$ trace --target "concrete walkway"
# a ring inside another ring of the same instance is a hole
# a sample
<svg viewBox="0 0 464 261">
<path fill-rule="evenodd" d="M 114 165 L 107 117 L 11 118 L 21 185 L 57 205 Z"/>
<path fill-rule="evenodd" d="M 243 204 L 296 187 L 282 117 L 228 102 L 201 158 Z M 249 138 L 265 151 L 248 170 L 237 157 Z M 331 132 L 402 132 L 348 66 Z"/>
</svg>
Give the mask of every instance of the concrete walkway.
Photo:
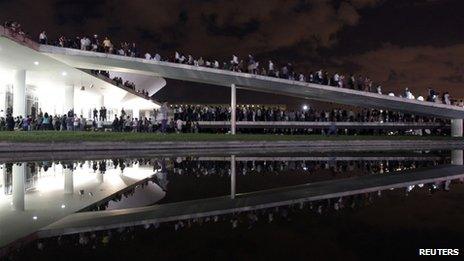
<svg viewBox="0 0 464 261">
<path fill-rule="evenodd" d="M 451 139 L 447 140 L 314 140 L 292 141 L 194 141 L 190 142 L 186 141 L 181 141 L 173 142 L 169 141 L 157 142 L 0 142 L 0 153 L 48 152 L 71 152 L 94 151 L 162 151 L 166 152 L 179 151 L 209 150 L 213 149 L 234 150 L 243 150 L 262 149 L 301 148 L 307 149 L 308 152 L 315 151 L 363 151 L 370 150 L 374 151 L 387 150 L 403 150 L 460 149 L 464 149 L 464 140 L 454 140 Z"/>
<path fill-rule="evenodd" d="M 410 113 L 440 117 L 460 119 L 464 118 L 464 108 L 443 104 L 413 100 L 374 93 L 302 82 L 253 74 L 234 72 L 226 70 L 150 60 L 139 58 L 72 49 L 46 45 L 40 45 L 39 50 L 40 52 L 68 65 L 77 68 L 125 72 L 147 75 L 192 82 L 196 82 L 229 87 L 233 84 L 240 88 L 261 92 L 265 92 L 322 101 L 361 107 L 395 110 Z"/>
</svg>

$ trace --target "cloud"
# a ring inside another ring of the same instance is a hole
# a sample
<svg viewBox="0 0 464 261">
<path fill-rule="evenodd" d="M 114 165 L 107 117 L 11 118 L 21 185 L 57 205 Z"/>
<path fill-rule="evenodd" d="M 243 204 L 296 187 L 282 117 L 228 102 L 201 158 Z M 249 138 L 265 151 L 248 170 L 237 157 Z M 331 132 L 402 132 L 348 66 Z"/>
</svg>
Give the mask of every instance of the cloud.
<svg viewBox="0 0 464 261">
<path fill-rule="evenodd" d="M 369 76 L 383 85 L 385 89 L 398 91 L 407 87 L 424 95 L 428 87 L 432 87 L 444 91 L 449 91 L 457 98 L 464 97 L 464 44 L 458 44 L 446 47 L 434 47 L 430 46 L 410 47 L 406 47 L 402 48 L 398 46 L 386 44 L 381 48 L 358 55 L 354 56 L 348 56 L 341 59 L 347 62 L 354 63 L 359 69 L 359 71 Z"/>
<path fill-rule="evenodd" d="M 340 20 L 343 24 L 348 24 L 346 25 L 352 26 L 356 25 L 359 20 L 360 17 L 356 10 L 354 6 L 346 2 L 342 2 L 337 12 Z"/>
<path fill-rule="evenodd" d="M 355 7 L 359 9 L 362 8 L 369 7 L 373 7 L 377 5 L 382 2 L 385 2 L 382 0 L 350 0 L 350 3 Z"/>
<path fill-rule="evenodd" d="M 18 0 L 16 4 L 0 4 L 0 14 L 9 14 L 15 20 L 23 20 L 35 35 L 43 28 L 49 28 L 49 34 L 54 36 L 73 33 L 88 34 L 98 33 L 111 35 L 115 41 L 136 41 L 142 36 L 145 41 L 141 44 L 148 49 L 159 49 L 172 52 L 177 49 L 199 56 L 228 56 L 234 53 L 245 55 L 249 53 L 270 52 L 304 42 L 310 51 L 320 47 L 330 47 L 337 41 L 336 34 L 345 27 L 356 25 L 360 19 L 359 10 L 372 6 L 379 1 L 369 0 L 358 0 L 344 1 L 340 4 L 325 0 L 310 1 L 306 0 L 251 0 L 243 1 L 221 0 L 202 0 L 196 1 L 174 0 L 133 0 L 129 1 L 107 0 L 99 1 L 83 0 L 79 1 L 61 0 L 50 0 L 34 1 Z M 44 26 L 37 26 L 38 21 Z"/>
</svg>

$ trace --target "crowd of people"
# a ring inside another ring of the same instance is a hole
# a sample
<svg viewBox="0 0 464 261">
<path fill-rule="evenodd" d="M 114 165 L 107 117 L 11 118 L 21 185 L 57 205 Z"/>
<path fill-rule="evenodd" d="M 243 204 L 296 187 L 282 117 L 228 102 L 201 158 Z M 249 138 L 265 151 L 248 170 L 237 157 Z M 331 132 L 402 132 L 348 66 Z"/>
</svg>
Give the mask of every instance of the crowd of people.
<svg viewBox="0 0 464 261">
<path fill-rule="evenodd" d="M 232 55 L 230 61 L 226 61 L 220 62 L 216 59 L 204 59 L 202 56 L 197 59 L 191 54 L 185 55 L 177 50 L 172 57 L 167 57 L 163 58 L 158 52 L 153 55 L 149 52 L 142 53 L 134 42 L 130 43 L 124 42 L 116 46 L 107 35 L 105 38 L 95 34 L 91 37 L 85 36 L 70 37 L 62 36 L 53 41 L 49 40 L 46 31 L 42 31 L 39 35 L 38 40 L 40 44 L 48 44 L 62 47 L 113 54 L 132 57 L 142 58 L 150 60 L 171 62 L 227 70 L 280 78 L 296 81 L 326 85 L 330 86 L 402 97 L 408 99 L 448 104 L 449 105 L 464 106 L 464 100 L 453 100 L 448 91 L 440 93 L 430 87 L 425 95 L 413 94 L 412 89 L 406 87 L 403 93 L 397 94 L 390 91 L 385 92 L 380 84 L 374 84 L 374 81 L 368 77 L 358 74 L 347 74 L 338 72 L 330 73 L 323 69 L 312 71 L 305 73 L 296 71 L 292 63 L 282 63 L 279 67 L 273 59 L 267 59 L 261 58 L 266 62 L 261 62 L 250 53 L 246 59 L 241 59 L 236 55 Z M 25 34 L 18 22 L 4 22 L 4 26 L 19 34 Z"/>
<path fill-rule="evenodd" d="M 244 105 L 236 107 L 236 121 L 259 122 L 341 122 L 398 123 L 435 123 L 441 126 L 445 126 L 450 123 L 449 120 L 434 117 L 420 116 L 404 113 L 384 110 L 370 109 L 350 109 L 338 108 L 322 110 L 305 106 L 301 109 L 297 110 L 288 110 L 282 107 L 277 106 Z M 219 131 L 216 129 L 202 128 L 202 125 L 192 125 L 202 121 L 229 121 L 231 117 L 230 107 L 222 105 L 175 105 L 171 107 L 174 114 L 174 121 L 170 123 L 171 128 L 178 132 L 204 132 Z M 241 127 L 240 131 L 244 133 L 263 133 L 286 134 L 296 134 L 319 133 L 326 134 L 330 133 L 345 134 L 357 134 L 390 133 L 386 129 L 379 132 L 367 129 L 363 130 L 336 129 L 334 125 L 332 128 L 325 129 L 299 128 L 274 128 L 270 127 L 264 128 L 250 128 L 246 129 Z M 426 131 L 427 134 L 445 134 L 444 129 L 439 127 Z M 227 130 L 218 130 L 223 132 Z"/>
<path fill-rule="evenodd" d="M 91 130 L 98 131 L 131 132 L 189 133 L 205 132 L 210 133 L 225 133 L 229 131 L 229 127 L 211 127 L 199 124 L 202 122 L 229 121 L 231 116 L 230 107 L 223 105 L 173 105 L 169 106 L 165 103 L 158 109 L 153 111 L 150 117 L 135 115 L 128 113 L 122 108 L 119 115 L 115 114 L 112 120 L 108 118 L 108 111 L 106 107 L 94 108 L 89 119 L 76 114 L 71 109 L 67 114 L 59 115 L 51 115 L 47 112 L 43 113 L 40 108 L 38 112 L 33 108 L 33 113 L 25 117 L 13 117 L 10 109 L 5 117 L 0 117 L 0 130 L 11 131 L 15 130 L 30 131 L 40 130 L 73 131 Z M 243 105 L 237 107 L 236 114 L 237 121 L 260 122 L 359 122 L 386 123 L 435 123 L 439 125 L 430 128 L 426 134 L 446 134 L 446 126 L 450 124 L 449 120 L 432 117 L 414 115 L 384 110 L 369 109 L 354 110 L 339 108 L 324 110 L 306 107 L 299 110 L 288 110 L 280 106 Z M 240 131 L 244 133 L 302 134 L 328 134 L 330 129 L 293 127 L 280 128 L 270 126 L 258 128 L 241 128 Z M 374 130 L 355 130 L 341 129 L 335 131 L 339 134 L 368 134 Z M 385 130 L 376 133 L 389 133 Z"/>
<path fill-rule="evenodd" d="M 116 76 L 112 78 L 111 79 L 110 74 L 108 71 L 98 70 L 91 70 L 91 73 L 98 76 L 102 76 L 106 78 L 106 80 L 112 81 L 113 84 L 117 86 L 122 87 L 133 90 L 134 91 L 143 95 L 147 98 L 149 98 L 149 92 L 144 89 L 137 89 L 135 83 L 127 80 L 124 81 L 121 77 Z"/>
<path fill-rule="evenodd" d="M 157 52 L 153 55 L 149 52 L 142 53 L 135 43 L 122 42 L 121 44 L 115 45 L 108 36 L 102 38 L 96 34 L 91 37 L 86 36 L 70 37 L 61 36 L 55 41 L 49 41 L 45 30 L 39 34 L 39 43 L 44 44 L 49 44 L 62 47 L 120 55 L 125 56 L 143 58 L 149 60 L 172 62 L 191 65 L 227 70 L 280 78 L 295 81 L 306 82 L 375 93 L 401 97 L 409 99 L 416 99 L 420 101 L 425 101 L 448 104 L 453 104 L 459 106 L 464 106 L 464 102 L 460 100 L 453 101 L 447 91 L 440 93 L 429 87 L 427 95 L 414 95 L 411 89 L 406 87 L 404 92 L 396 95 L 392 92 L 385 92 L 380 84 L 374 84 L 374 81 L 368 77 L 358 74 L 347 74 L 339 72 L 330 73 L 323 69 L 312 71 L 305 73 L 297 71 L 292 63 L 282 63 L 279 67 L 273 59 L 267 59 L 261 58 L 266 62 L 261 62 L 250 53 L 246 59 L 241 59 L 236 55 L 232 55 L 231 60 L 220 62 L 216 59 L 204 59 L 202 56 L 197 59 L 191 54 L 185 55 L 182 52 L 176 51 L 173 56 L 164 58 Z M 14 22 L 15 28 L 19 26 Z"/>
<path fill-rule="evenodd" d="M 33 114 L 28 115 L 25 117 L 20 116 L 16 117 L 12 117 L 12 113 L 7 113 L 6 117 L 0 117 L 0 131 L 12 131 L 16 130 L 27 131 L 50 130 L 61 131 L 82 131 L 86 129 L 87 121 L 82 115 L 78 116 L 72 109 L 65 114 L 61 115 L 52 115 L 45 112 L 44 114 L 39 108 L 39 112 L 33 112 Z"/>
<path fill-rule="evenodd" d="M 370 78 L 352 74 L 347 75 L 337 72 L 331 74 L 323 70 L 314 71 L 307 73 L 298 73 L 290 62 L 278 66 L 272 59 L 267 61 L 265 66 L 251 54 L 245 59 L 239 59 L 238 55 L 233 55 L 230 61 L 222 62 L 213 59 L 195 58 L 191 55 L 185 55 L 177 50 L 172 57 L 162 58 L 160 54 L 141 53 L 135 43 L 124 42 L 117 46 L 107 37 L 103 38 L 96 34 L 91 37 L 70 37 L 61 36 L 55 41 L 50 41 L 45 30 L 39 34 L 39 44 L 50 44 L 62 47 L 79 49 L 89 51 L 101 52 L 160 61 L 172 62 L 197 66 L 202 66 L 281 78 L 296 81 L 307 82 L 376 93 L 383 94 L 382 87 L 374 84 Z M 288 121 L 343 122 L 446 122 L 448 121 L 439 119 L 383 110 L 373 110 L 367 109 L 357 110 L 337 109 L 317 110 L 310 108 L 306 110 L 283 110 L 278 108 L 250 107 L 237 108 L 237 121 Z M 226 106 L 181 106 L 175 108 L 174 117 L 172 118 L 162 116 L 158 122 L 155 110 L 155 117 L 151 118 L 135 116 L 130 117 L 121 112 L 120 117 L 115 116 L 111 125 L 112 131 L 150 132 L 154 131 L 167 132 L 199 132 L 201 128 L 197 121 L 225 121 L 230 119 L 230 109 Z M 63 130 L 64 124 L 58 125 L 68 118 L 55 116 L 50 119 L 55 123 L 34 123 L 35 118 L 19 119 L 8 118 L 0 120 L 0 128 L 11 130 L 18 121 L 27 128 L 21 129 L 50 129 Z M 425 96 L 414 96 L 410 88 L 405 88 L 404 92 L 397 96 L 424 101 L 458 105 L 464 107 L 464 101 L 452 101 L 449 93 L 445 91 L 441 94 L 430 88 Z M 110 78 L 109 72 L 95 70 L 91 73 L 106 77 L 118 86 L 134 90 L 148 97 L 148 92 L 144 90 L 138 90 L 133 82 L 125 81 L 119 77 Z M 15 22 L 8 22 L 4 25 L 14 31 L 22 31 L 20 25 Z M 94 113 L 93 129 L 104 129 L 105 122 L 97 121 Z M 86 125 L 78 122 L 85 120 L 81 117 L 73 117 L 79 126 Z M 273 130 L 266 133 L 288 133 L 288 130 Z M 41 127 L 29 127 L 32 126 L 50 126 L 45 128 Z M 387 95 L 396 96 L 391 91 Z M 289 133 L 296 133 L 291 129 Z"/>
<path fill-rule="evenodd" d="M 237 107 L 236 116 L 237 121 L 249 121 L 256 122 L 263 121 L 267 122 L 278 121 L 295 121 L 318 122 L 327 122 L 331 121 L 342 122 L 441 122 L 444 120 L 433 117 L 420 116 L 404 113 L 385 110 L 369 109 L 363 109 L 357 110 L 340 108 L 328 109 L 324 110 L 305 106 L 299 110 L 289 110 L 276 106 L 245 105 Z M 172 108 L 174 112 L 174 120 L 179 119 L 183 121 L 226 121 L 230 120 L 230 107 L 222 105 L 174 105 Z"/>
<path fill-rule="evenodd" d="M 3 26 L 4 28 L 8 28 L 13 34 L 18 35 L 27 36 L 29 35 L 25 32 L 24 32 L 21 24 L 15 21 L 5 21 L 3 24 Z"/>
</svg>

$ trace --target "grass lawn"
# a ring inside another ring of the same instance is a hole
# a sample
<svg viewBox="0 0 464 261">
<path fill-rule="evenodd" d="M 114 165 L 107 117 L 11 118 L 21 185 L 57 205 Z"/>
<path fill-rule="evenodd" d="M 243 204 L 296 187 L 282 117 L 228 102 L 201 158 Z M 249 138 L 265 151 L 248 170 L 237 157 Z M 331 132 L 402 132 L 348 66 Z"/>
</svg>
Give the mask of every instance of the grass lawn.
<svg viewBox="0 0 464 261">
<path fill-rule="evenodd" d="M 168 134 L 164 135 L 156 133 L 130 133 L 108 132 L 78 132 L 38 131 L 34 131 L 26 132 L 18 131 L 12 132 L 2 131 L 0 134 L 0 142 L 54 142 L 99 141 L 107 141 L 111 142 L 124 141 L 142 142 L 143 141 L 236 141 L 284 141 L 339 140 L 432 140 L 462 139 L 457 138 L 438 136 L 427 136 L 423 137 L 417 136 L 375 136 L 371 135 L 345 136 L 302 135 L 283 135 L 261 134 L 238 134 L 234 136 L 229 134 L 193 134 L 189 133 L 181 134 Z"/>
</svg>

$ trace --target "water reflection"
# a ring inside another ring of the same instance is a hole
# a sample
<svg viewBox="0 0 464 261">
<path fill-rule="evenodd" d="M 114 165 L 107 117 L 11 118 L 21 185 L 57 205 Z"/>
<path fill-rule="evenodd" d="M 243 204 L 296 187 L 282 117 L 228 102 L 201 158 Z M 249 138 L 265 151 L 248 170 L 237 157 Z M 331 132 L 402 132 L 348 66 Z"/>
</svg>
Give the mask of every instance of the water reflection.
<svg viewBox="0 0 464 261">
<path fill-rule="evenodd" d="M 414 155 L 398 157 L 384 156 L 339 156 L 261 156 L 257 157 L 249 156 L 195 157 L 181 157 L 173 158 L 167 166 L 167 171 L 170 181 L 169 185 L 163 187 L 167 193 L 160 203 L 167 203 L 227 195 L 230 190 L 230 198 L 235 198 L 237 193 L 244 193 L 281 187 L 328 180 L 369 175 L 380 173 L 386 174 L 401 171 L 423 169 L 450 163 L 450 158 L 445 155 L 439 156 L 433 154 L 429 155 Z"/>
<path fill-rule="evenodd" d="M 96 161 L 54 162 L 50 161 L 19 163 L 6 163 L 1 166 L 0 177 L 0 247 L 16 239 L 27 235 L 65 216 L 105 200 L 112 195 L 152 176 L 155 172 L 149 164 L 144 164 L 137 161 L 126 161 L 122 164 L 115 164 L 110 160 Z M 153 183 L 156 188 L 145 201 L 143 205 L 151 204 L 164 196 L 163 190 Z M 111 169 L 107 169 L 106 165 L 110 165 Z"/>
<path fill-rule="evenodd" d="M 220 228 L 222 232 L 227 232 L 226 226 L 231 234 L 235 231 L 241 234 L 261 226 L 266 226 L 276 223 L 280 226 L 284 226 L 294 219 L 309 223 L 314 222 L 314 218 L 321 217 L 325 219 L 330 216 L 342 214 L 370 207 L 374 207 L 376 202 L 393 195 L 406 199 L 410 193 L 421 193 L 425 192 L 431 195 L 441 191 L 449 191 L 464 181 L 464 174 L 441 177 L 427 183 L 421 183 L 422 181 L 413 182 L 407 186 L 353 194 L 344 196 L 334 196 L 319 200 L 311 200 L 276 206 L 265 207 L 240 211 L 236 211 L 222 214 L 214 213 L 203 216 L 183 217 L 167 222 L 147 222 L 142 225 L 130 226 L 123 226 L 114 229 L 90 231 L 63 236 L 42 239 L 27 247 L 27 251 L 22 251 L 23 258 L 34 255 L 49 257 L 59 249 L 65 249 L 70 253 L 82 253 L 78 251 L 108 251 L 108 249 L 115 249 L 122 244 L 127 244 L 133 241 L 137 242 L 137 238 L 142 238 L 148 242 L 155 242 L 169 238 L 169 234 L 190 230 L 189 234 L 200 229 L 207 230 Z"/>
<path fill-rule="evenodd" d="M 60 161 L 45 161 L 2 164 L 0 174 L 0 247 L 34 232 L 64 217 L 76 212 L 124 209 L 155 204 L 163 204 L 224 196 L 233 201 L 249 193 L 300 185 L 310 183 L 318 184 L 322 182 L 335 181 L 356 177 L 366 177 L 377 174 L 390 176 L 407 171 L 413 172 L 449 164 L 462 165 L 462 151 L 446 152 L 403 152 L 392 155 L 377 153 L 368 154 L 314 155 L 310 154 L 248 155 L 193 156 L 137 158 L 121 158 L 90 160 Z M 296 206 L 274 208 L 231 215 L 227 217 L 234 228 L 240 225 L 243 219 L 253 224 L 265 217 L 272 222 L 277 216 L 287 216 L 290 208 L 308 208 L 320 213 L 328 209 L 338 210 L 359 205 L 359 197 L 363 198 L 369 195 L 368 199 L 374 195 L 381 196 L 381 191 L 362 193 L 357 196 L 339 197 L 318 203 L 299 202 Z M 410 184 L 403 188 L 406 194 L 419 188 L 427 188 L 432 193 L 438 190 L 450 190 L 451 179 L 441 180 L 428 184 Z M 173 225 L 176 230 L 198 223 L 217 222 L 225 218 L 214 215 L 209 217 L 177 220 Z M 279 193 L 274 199 L 279 200 Z M 271 191 L 266 193 L 275 194 Z"/>
</svg>

